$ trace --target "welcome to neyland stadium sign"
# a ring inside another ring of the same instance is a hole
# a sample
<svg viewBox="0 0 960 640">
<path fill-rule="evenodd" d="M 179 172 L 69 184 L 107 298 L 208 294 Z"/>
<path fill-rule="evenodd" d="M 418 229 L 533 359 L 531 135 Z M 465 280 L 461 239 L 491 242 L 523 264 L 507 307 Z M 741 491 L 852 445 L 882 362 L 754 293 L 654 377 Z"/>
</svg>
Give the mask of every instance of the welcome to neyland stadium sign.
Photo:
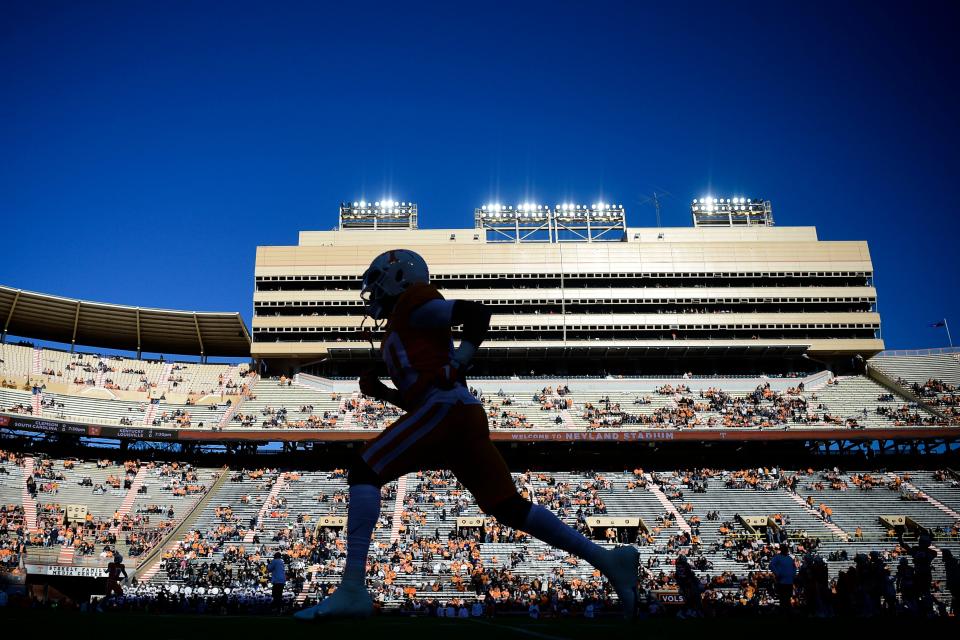
<svg viewBox="0 0 960 640">
<path fill-rule="evenodd" d="M 625 442 L 634 441 L 675 440 L 679 432 L 663 430 L 635 431 L 611 431 L 572 431 L 556 432 L 531 432 L 509 433 L 510 438 L 500 438 L 493 435 L 493 440 L 506 440 L 527 442 L 544 441 L 562 441 L 566 442 L 579 441 L 608 441 Z"/>
</svg>

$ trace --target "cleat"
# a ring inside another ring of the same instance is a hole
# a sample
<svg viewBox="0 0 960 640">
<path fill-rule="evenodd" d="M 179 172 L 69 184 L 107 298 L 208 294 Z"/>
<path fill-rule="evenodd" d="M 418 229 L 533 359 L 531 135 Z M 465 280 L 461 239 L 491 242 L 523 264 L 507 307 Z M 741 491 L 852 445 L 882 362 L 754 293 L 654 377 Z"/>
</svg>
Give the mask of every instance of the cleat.
<svg viewBox="0 0 960 640">
<path fill-rule="evenodd" d="M 636 548 L 629 546 L 620 546 L 608 552 L 608 563 L 606 569 L 602 570 L 616 591 L 623 608 L 624 619 L 633 619 L 636 614 L 636 607 L 638 596 L 637 588 L 639 564 L 639 554 Z"/>
<path fill-rule="evenodd" d="M 355 587 L 340 585 L 333 594 L 314 606 L 294 613 L 294 619 L 308 621 L 322 619 L 349 618 L 363 618 L 371 616 L 373 612 L 373 604 L 369 594 L 364 587 Z"/>
</svg>

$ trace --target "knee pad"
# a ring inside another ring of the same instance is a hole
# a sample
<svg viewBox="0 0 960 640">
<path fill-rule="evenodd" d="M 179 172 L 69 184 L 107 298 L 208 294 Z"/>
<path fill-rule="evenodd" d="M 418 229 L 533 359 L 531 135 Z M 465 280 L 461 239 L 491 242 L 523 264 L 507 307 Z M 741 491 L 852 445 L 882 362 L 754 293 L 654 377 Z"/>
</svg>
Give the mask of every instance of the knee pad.
<svg viewBox="0 0 960 640">
<path fill-rule="evenodd" d="M 513 495 L 501 501 L 488 510 L 484 509 L 487 513 L 497 519 L 500 523 L 515 529 L 522 529 L 525 524 L 529 513 L 532 507 L 531 503 L 523 498 L 519 494 L 515 493 Z"/>
<path fill-rule="evenodd" d="M 384 484 L 379 476 L 359 455 L 357 459 L 351 467 L 348 473 L 347 481 L 349 486 L 366 484 L 380 487 Z"/>
</svg>

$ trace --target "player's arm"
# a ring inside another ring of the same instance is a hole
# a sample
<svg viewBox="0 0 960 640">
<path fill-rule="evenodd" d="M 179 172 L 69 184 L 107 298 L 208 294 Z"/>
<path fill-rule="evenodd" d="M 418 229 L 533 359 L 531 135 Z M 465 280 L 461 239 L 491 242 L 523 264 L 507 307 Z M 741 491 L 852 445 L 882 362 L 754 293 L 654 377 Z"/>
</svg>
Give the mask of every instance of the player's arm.
<svg viewBox="0 0 960 640">
<path fill-rule="evenodd" d="M 404 401 L 401 393 L 396 389 L 386 386 L 379 378 L 375 369 L 370 369 L 362 374 L 359 379 L 359 387 L 361 392 L 365 395 L 394 405 L 406 410 L 408 409 Z"/>
<path fill-rule="evenodd" d="M 461 300 L 446 300 L 439 299 L 426 302 L 412 313 L 410 319 L 411 324 L 420 328 L 440 328 L 453 327 L 462 325 L 462 339 L 452 358 L 452 362 L 458 370 L 463 371 L 474 356 L 489 331 L 491 313 L 487 307 L 480 302 Z"/>
</svg>

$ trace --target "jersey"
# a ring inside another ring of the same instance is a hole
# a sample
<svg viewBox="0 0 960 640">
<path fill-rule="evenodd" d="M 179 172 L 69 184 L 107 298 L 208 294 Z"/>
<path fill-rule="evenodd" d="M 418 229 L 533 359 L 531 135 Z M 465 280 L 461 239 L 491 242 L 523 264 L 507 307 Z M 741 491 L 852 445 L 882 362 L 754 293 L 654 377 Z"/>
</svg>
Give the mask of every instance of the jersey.
<svg viewBox="0 0 960 640">
<path fill-rule="evenodd" d="M 441 389 L 436 385 L 442 368 L 452 360 L 454 352 L 451 328 L 447 326 L 418 326 L 413 317 L 414 312 L 423 305 L 434 300 L 444 300 L 435 286 L 428 284 L 414 284 L 399 297 L 389 318 L 381 348 L 381 353 L 392 381 L 408 403 L 415 406 L 433 402 L 475 404 L 480 403 L 461 382 L 456 383 L 452 389 Z"/>
</svg>

